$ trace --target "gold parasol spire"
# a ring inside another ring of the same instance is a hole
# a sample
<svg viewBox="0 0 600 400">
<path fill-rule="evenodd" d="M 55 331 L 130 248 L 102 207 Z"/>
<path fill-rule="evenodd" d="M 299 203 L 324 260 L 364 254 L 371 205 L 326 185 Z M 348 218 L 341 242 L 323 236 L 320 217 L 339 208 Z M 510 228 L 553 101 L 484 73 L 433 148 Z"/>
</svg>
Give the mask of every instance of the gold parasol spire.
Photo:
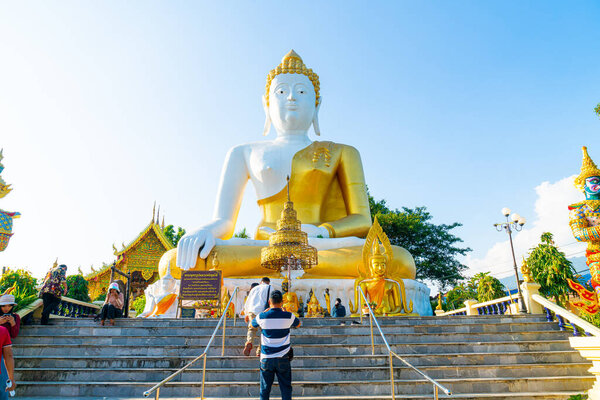
<svg viewBox="0 0 600 400">
<path fill-rule="evenodd" d="M 289 188 L 289 175 L 287 178 L 287 200 L 281 213 L 281 217 L 277 222 L 277 231 L 271 234 L 269 238 L 269 246 L 261 249 L 261 264 L 263 267 L 279 271 L 286 269 L 297 270 L 310 268 L 318 263 L 317 252 L 316 248 L 308 244 L 308 238 L 306 233 L 301 230 L 301 223 L 297 218 L 297 214 L 290 199 Z"/>
</svg>

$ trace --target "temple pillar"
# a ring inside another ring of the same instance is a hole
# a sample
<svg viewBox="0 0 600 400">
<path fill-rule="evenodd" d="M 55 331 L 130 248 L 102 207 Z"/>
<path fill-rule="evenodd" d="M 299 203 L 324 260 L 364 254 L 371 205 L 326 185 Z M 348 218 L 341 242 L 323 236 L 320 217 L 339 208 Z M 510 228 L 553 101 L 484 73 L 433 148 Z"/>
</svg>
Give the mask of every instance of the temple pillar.
<svg viewBox="0 0 600 400">
<path fill-rule="evenodd" d="M 544 312 L 543 307 L 538 303 L 533 300 L 532 296 L 535 294 L 539 294 L 539 290 L 541 286 L 540 284 L 533 282 L 526 282 L 526 281 L 521 284 L 521 288 L 522 294 L 529 314 L 543 314 Z"/>
<path fill-rule="evenodd" d="M 591 361 L 593 365 L 588 371 L 595 376 L 596 380 L 592 388 L 588 392 L 589 400 L 600 400 L 600 337 L 572 337 L 569 338 L 571 346 L 572 347 L 580 352 L 583 357 Z"/>
</svg>

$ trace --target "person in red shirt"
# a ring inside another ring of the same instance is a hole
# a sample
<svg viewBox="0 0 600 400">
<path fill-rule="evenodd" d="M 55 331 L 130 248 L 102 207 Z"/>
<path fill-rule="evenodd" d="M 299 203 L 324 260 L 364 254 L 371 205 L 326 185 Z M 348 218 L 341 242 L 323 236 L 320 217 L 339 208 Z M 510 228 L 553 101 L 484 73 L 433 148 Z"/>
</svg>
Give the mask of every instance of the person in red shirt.
<svg viewBox="0 0 600 400">
<path fill-rule="evenodd" d="M 12 288 L 4 293 L 0 298 L 0 326 L 4 326 L 9 332 L 11 339 L 17 338 L 20 328 L 20 318 L 18 314 L 11 312 L 16 304 L 15 300 L 14 295 L 10 294 Z"/>
<path fill-rule="evenodd" d="M 11 386 L 7 387 L 3 392 L 0 388 L 0 399 L 8 399 L 8 391 L 14 391 L 16 387 L 14 376 L 14 362 L 12 348 L 12 344 L 9 332 L 4 326 L 0 326 L 0 345 L 2 348 L 2 357 L 0 361 L 0 366 L 2 370 L 0 376 L 3 380 L 0 384 L 1 389 L 8 378 L 11 382 Z"/>
</svg>

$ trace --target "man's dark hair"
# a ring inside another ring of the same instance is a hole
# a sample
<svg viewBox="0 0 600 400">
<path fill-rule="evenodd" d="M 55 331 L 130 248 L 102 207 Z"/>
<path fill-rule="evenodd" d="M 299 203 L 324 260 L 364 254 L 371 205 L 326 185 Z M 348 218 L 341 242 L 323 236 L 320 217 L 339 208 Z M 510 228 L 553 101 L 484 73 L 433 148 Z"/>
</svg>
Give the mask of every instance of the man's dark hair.
<svg viewBox="0 0 600 400">
<path fill-rule="evenodd" d="M 252 289 L 260 284 L 255 282 L 251 284 L 251 289 Z"/>
<path fill-rule="evenodd" d="M 341 304 L 341 299 L 340 298 L 336 298 L 336 302 L 337 302 Z"/>
<path fill-rule="evenodd" d="M 267 284 L 270 284 L 270 279 L 267 277 L 263 277 L 261 281 Z"/>
<path fill-rule="evenodd" d="M 275 290 L 270 294 L 270 298 L 273 304 L 281 304 L 283 300 L 283 297 L 281 291 L 277 290 Z"/>
</svg>

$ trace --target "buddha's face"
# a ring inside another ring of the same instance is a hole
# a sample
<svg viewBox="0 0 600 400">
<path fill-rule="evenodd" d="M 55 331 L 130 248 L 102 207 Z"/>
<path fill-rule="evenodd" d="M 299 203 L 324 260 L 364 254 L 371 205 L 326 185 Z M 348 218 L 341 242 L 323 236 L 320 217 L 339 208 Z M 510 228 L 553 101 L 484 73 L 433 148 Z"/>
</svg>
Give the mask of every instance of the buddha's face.
<svg viewBox="0 0 600 400">
<path fill-rule="evenodd" d="M 593 176 L 585 179 L 584 191 L 587 199 L 600 199 L 600 176 Z"/>
<path fill-rule="evenodd" d="M 292 131 L 301 131 L 306 132 L 310 127 L 316 112 L 316 96 L 313 84 L 308 77 L 302 74 L 279 74 L 271 82 L 269 97 L 269 106 L 268 110 L 271 121 L 278 133 L 282 133 Z"/>
<path fill-rule="evenodd" d="M 371 271 L 373 276 L 376 277 L 383 277 L 385 276 L 386 268 L 386 261 L 385 257 L 379 256 L 374 256 L 371 260 Z"/>
</svg>

